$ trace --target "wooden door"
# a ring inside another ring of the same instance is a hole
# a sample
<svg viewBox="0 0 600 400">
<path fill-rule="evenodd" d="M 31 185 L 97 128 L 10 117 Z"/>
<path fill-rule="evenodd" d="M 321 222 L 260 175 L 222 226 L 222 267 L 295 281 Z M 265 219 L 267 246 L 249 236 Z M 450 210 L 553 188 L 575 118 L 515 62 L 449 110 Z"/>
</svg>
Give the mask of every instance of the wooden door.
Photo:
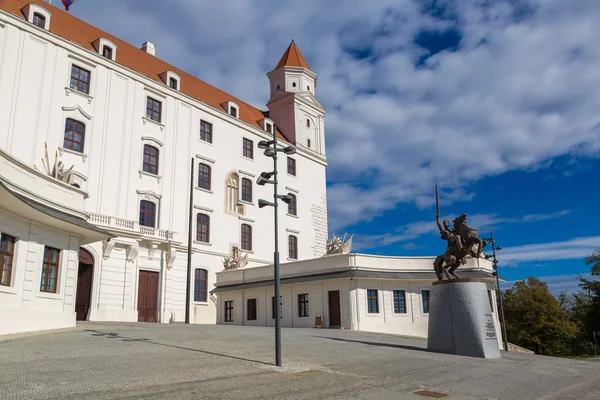
<svg viewBox="0 0 600 400">
<path fill-rule="evenodd" d="M 158 272 L 144 271 L 139 271 L 138 310 L 138 322 L 157 322 L 158 298 L 158 288 L 159 276 Z"/>
<path fill-rule="evenodd" d="M 93 257 L 85 250 L 80 248 L 79 256 L 78 277 L 77 284 L 75 308 L 76 316 L 76 320 L 83 321 L 87 320 L 88 314 L 90 308 L 92 284 L 93 272 Z"/>
<path fill-rule="evenodd" d="M 335 291 L 329 291 L 328 294 L 329 316 L 329 326 L 341 326 L 340 298 L 340 294 L 339 289 Z"/>
</svg>

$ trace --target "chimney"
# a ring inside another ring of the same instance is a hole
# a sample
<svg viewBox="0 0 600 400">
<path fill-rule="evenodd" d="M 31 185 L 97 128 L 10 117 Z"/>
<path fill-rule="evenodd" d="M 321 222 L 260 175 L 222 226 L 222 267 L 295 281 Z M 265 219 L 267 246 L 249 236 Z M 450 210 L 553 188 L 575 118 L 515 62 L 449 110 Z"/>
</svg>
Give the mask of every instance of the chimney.
<svg viewBox="0 0 600 400">
<path fill-rule="evenodd" d="M 155 56 L 155 49 L 154 45 L 150 42 L 146 42 L 142 45 L 141 50 L 142 50 L 154 56 Z"/>
</svg>

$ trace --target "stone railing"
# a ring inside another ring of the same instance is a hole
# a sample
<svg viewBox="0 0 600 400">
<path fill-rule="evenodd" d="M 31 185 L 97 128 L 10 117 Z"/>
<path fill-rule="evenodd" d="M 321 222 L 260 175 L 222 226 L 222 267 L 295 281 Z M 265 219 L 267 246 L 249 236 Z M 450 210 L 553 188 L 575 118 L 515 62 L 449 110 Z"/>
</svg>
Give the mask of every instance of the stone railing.
<svg viewBox="0 0 600 400">
<path fill-rule="evenodd" d="M 174 240 L 176 236 L 174 232 L 145 226 L 140 226 L 138 222 L 115 217 L 91 213 L 88 219 L 88 221 L 93 224 L 106 228 L 112 228 L 115 230 L 127 231 L 140 234 L 145 237 L 158 239 L 156 240 L 169 241 Z"/>
</svg>

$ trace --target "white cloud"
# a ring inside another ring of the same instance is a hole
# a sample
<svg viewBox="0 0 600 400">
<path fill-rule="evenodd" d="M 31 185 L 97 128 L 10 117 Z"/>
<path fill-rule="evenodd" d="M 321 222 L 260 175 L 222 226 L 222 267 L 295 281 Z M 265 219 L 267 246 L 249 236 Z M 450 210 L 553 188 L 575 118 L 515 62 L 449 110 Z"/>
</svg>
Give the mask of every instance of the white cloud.
<svg viewBox="0 0 600 400">
<path fill-rule="evenodd" d="M 600 82 L 600 50 L 598 46 L 600 3 L 596 0 L 498 0 L 494 2 L 471 0 L 436 2 L 453 18 L 437 19 L 424 12 L 421 0 L 388 0 L 370 1 L 346 0 L 289 2 L 246 0 L 230 2 L 111 0 L 100 2 L 77 2 L 71 12 L 133 43 L 155 42 L 158 56 L 263 109 L 268 97 L 268 83 L 265 73 L 272 69 L 293 37 L 319 78 L 316 93 L 328 110 L 326 124 L 329 165 L 328 176 L 332 184 L 328 191 L 331 230 L 339 230 L 360 221 L 368 221 L 404 201 L 424 207 L 432 205 L 434 182 L 463 198 L 465 185 L 488 175 L 496 175 L 510 170 L 535 168 L 560 155 L 598 156 L 600 152 L 600 96 L 596 95 Z M 440 32 L 453 27 L 462 34 L 458 51 L 443 51 L 429 58 L 422 68 L 414 65 L 425 51 L 412 41 L 423 30 Z M 348 49 L 370 52 L 369 57 L 359 60 L 350 56 Z"/>
<path fill-rule="evenodd" d="M 433 234 L 438 234 L 439 231 L 434 217 L 430 220 L 417 221 L 398 227 L 394 232 L 377 235 L 358 235 L 354 242 L 355 249 L 370 249 L 382 246 L 386 246 L 394 243 L 412 240 L 424 235 Z M 530 214 L 520 217 L 506 218 L 508 217 L 500 217 L 494 214 L 476 214 L 467 216 L 467 223 L 471 226 L 477 227 L 478 231 L 480 237 L 485 238 L 489 237 L 488 233 L 500 225 L 505 225 L 511 223 L 524 223 L 535 222 L 557 218 L 568 215 L 571 211 L 569 210 L 563 210 L 554 213 L 536 214 Z M 516 253 L 509 253 L 508 258 L 504 257 L 505 251 L 503 253 L 503 259 L 513 261 Z M 451 224 L 455 216 L 442 216 L 441 220 L 447 219 Z M 597 243 L 597 247 L 600 247 L 600 243 Z M 526 249 L 521 253 L 526 253 Z M 532 245 L 535 246 L 544 246 L 542 245 Z M 515 247 L 511 249 L 520 249 Z"/>
<path fill-rule="evenodd" d="M 539 260 L 580 259 L 590 255 L 595 249 L 600 248 L 600 236 L 587 237 L 577 238 L 565 241 L 525 245 L 521 246 L 503 248 L 501 253 L 502 263 L 504 265 L 512 263 Z"/>
</svg>

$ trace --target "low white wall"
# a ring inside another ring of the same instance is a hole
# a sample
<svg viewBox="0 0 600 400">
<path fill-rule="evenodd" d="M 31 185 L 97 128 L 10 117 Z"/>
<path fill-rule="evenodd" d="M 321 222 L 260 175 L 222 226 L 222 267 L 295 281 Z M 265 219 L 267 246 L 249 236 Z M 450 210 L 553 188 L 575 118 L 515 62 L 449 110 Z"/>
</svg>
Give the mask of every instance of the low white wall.
<svg viewBox="0 0 600 400">
<path fill-rule="evenodd" d="M 10 286 L 0 286 L 0 335 L 19 332 L 63 328 L 75 326 L 75 300 L 78 263 L 79 239 L 66 232 L 40 225 L 0 208 L 0 232 L 16 237 Z M 44 253 L 44 245 L 60 249 L 56 293 L 40 292 L 40 286 Z"/>
</svg>

